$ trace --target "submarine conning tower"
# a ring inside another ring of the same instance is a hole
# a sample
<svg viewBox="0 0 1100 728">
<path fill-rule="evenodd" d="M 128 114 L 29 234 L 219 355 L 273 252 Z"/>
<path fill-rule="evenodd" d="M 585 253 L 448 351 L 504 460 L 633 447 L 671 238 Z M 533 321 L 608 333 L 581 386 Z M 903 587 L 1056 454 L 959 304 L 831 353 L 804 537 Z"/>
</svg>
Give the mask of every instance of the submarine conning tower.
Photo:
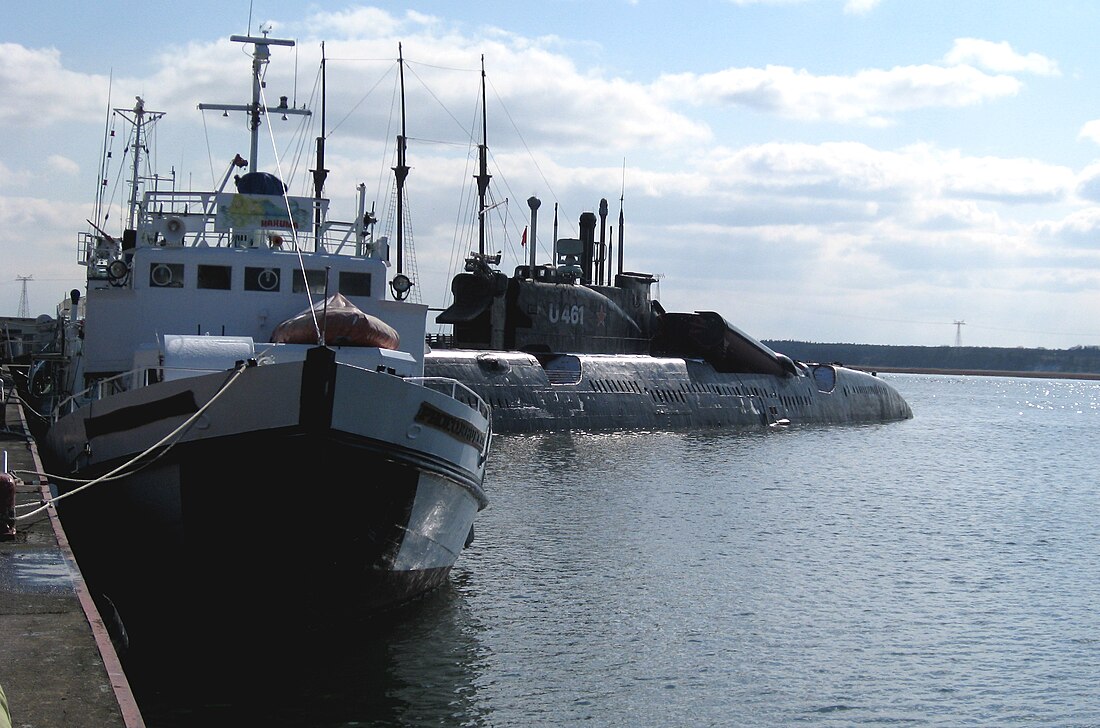
<svg viewBox="0 0 1100 728">
<path fill-rule="evenodd" d="M 659 304 L 651 299 L 651 288 L 656 279 L 647 273 L 617 272 L 614 285 L 596 285 L 592 283 L 597 264 L 603 260 L 604 250 L 596 246 L 595 231 L 598 217 L 590 211 L 580 215 L 580 238 L 555 240 L 554 259 L 549 265 L 519 265 L 511 279 L 491 266 L 499 263 L 499 257 L 473 254 L 466 261 L 465 271 L 452 279 L 453 303 L 435 318 L 438 323 L 453 325 L 455 347 L 535 353 L 648 353 L 658 317 L 662 312 Z M 532 224 L 538 206 L 532 203 Z"/>
</svg>

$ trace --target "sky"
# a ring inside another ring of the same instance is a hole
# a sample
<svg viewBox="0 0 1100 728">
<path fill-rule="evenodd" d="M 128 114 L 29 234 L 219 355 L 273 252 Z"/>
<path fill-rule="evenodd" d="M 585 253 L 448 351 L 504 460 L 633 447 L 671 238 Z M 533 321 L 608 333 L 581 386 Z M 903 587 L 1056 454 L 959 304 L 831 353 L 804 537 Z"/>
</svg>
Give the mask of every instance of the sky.
<svg viewBox="0 0 1100 728">
<path fill-rule="evenodd" d="M 119 162 L 125 130 L 112 108 L 131 108 L 139 95 L 148 109 L 165 112 L 150 141 L 150 173 L 175 176 L 178 186 L 209 189 L 222 179 L 234 154 L 249 155 L 243 116 L 199 111 L 198 103 L 247 103 L 250 61 L 230 35 L 262 32 L 297 43 L 272 52 L 264 92 L 314 113 L 264 125 L 259 166 L 280 174 L 297 194 L 309 194 L 312 139 L 324 131 L 332 218 L 354 217 L 359 184 L 386 228 L 395 141 L 402 120 L 396 100 L 399 50 L 404 59 L 410 253 L 420 299 L 434 308 L 448 304 L 450 278 L 477 243 L 471 226 L 476 154 L 484 120 L 492 177 L 488 252 L 502 252 L 502 269 L 509 272 L 529 255 L 521 244 L 532 195 L 541 201 L 533 243 L 539 264 L 551 261 L 552 237 L 577 237 L 579 216 L 608 200 L 607 239 L 624 238 L 626 270 L 655 274 L 660 302 L 669 311 L 715 311 L 757 339 L 932 346 L 949 345 L 1064 348 L 1100 345 L 1100 126 L 1100 2 L 1078 1 L 965 0 L 546 0 L 540 3 L 226 1 L 77 3 L 46 0 L 10 6 L 0 31 L 0 315 L 17 315 L 25 296 L 31 316 L 49 312 L 85 279 L 77 260 L 77 233 L 89 230 L 101 178 L 112 201 L 130 178 Z M 117 235 L 123 216 L 118 206 L 97 223 Z M 325 56 L 323 115 L 319 67 Z M 485 72 L 485 115 L 481 109 L 482 66 Z"/>
</svg>

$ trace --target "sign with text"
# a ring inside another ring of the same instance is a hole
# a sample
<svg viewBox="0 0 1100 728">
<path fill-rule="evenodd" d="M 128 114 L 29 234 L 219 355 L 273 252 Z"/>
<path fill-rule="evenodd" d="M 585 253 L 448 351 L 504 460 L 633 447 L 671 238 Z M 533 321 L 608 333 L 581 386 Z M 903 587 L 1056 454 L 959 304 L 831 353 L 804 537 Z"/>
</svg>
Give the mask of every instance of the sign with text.
<svg viewBox="0 0 1100 728">
<path fill-rule="evenodd" d="M 307 233 L 312 230 L 312 224 L 314 199 L 306 197 L 287 197 L 268 195 L 221 193 L 216 196 L 216 207 L 215 230 L 219 232 L 244 232 L 262 229 L 277 229 Z"/>
</svg>

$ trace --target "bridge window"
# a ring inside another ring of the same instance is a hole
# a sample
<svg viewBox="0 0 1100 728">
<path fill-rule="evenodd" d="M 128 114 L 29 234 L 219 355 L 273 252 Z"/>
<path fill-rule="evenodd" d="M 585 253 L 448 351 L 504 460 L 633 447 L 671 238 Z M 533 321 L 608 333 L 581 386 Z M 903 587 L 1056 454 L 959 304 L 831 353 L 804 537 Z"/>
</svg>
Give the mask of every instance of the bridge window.
<svg viewBox="0 0 1100 728">
<path fill-rule="evenodd" d="M 293 271 L 292 288 L 292 293 L 304 293 L 306 290 L 306 282 L 308 281 L 309 292 L 313 294 L 323 295 L 325 292 L 326 284 L 325 271 L 321 270 L 306 270 L 304 280 L 301 270 L 296 269 Z"/>
<path fill-rule="evenodd" d="M 346 296 L 369 296 L 371 292 L 371 273 L 348 271 L 341 271 L 339 275 L 338 291 Z"/>
<path fill-rule="evenodd" d="M 227 290 L 231 290 L 231 273 L 232 269 L 230 266 L 212 265 L 200 265 L 197 266 L 197 288 L 202 289 Z"/>
</svg>

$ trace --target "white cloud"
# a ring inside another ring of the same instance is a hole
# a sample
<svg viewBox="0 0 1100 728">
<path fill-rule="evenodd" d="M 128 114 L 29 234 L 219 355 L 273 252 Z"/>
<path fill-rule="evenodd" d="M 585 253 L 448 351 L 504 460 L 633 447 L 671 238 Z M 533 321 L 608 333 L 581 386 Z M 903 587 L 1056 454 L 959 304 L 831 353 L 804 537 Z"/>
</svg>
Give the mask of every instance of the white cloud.
<svg viewBox="0 0 1100 728">
<path fill-rule="evenodd" d="M 1100 162 L 1093 162 L 1082 170 L 1078 176 L 1077 189 L 1077 193 L 1082 199 L 1094 202 L 1100 202 Z"/>
<path fill-rule="evenodd" d="M 741 105 L 787 117 L 811 121 L 857 122 L 865 124 L 882 125 L 889 123 L 889 115 L 913 109 L 968 106 L 1017 93 L 1021 84 L 1016 78 L 1003 75 L 992 76 L 969 66 L 944 67 L 929 65 L 921 65 L 859 71 L 851 76 L 817 76 L 808 71 L 779 66 L 762 68 L 733 68 L 709 74 L 679 74 L 662 76 L 653 85 L 655 95 L 669 101 L 682 99 L 698 104 L 712 103 Z"/>
<path fill-rule="evenodd" d="M 4 101 L 0 106 L 0 124 L 19 126 L 50 124 L 67 119 L 82 119 L 92 115 L 101 115 L 106 101 L 108 84 L 106 78 L 73 72 L 63 68 L 60 51 L 56 49 L 31 49 L 15 43 L 0 43 L 0 96 Z"/>
<path fill-rule="evenodd" d="M 320 44 L 312 35 L 347 26 L 375 28 L 374 32 L 325 40 L 328 130 L 336 142 L 380 138 L 395 121 L 392 111 L 396 88 L 398 43 L 402 43 L 405 60 L 406 107 L 409 137 L 439 143 L 464 143 L 481 130 L 470 113 L 479 97 L 481 55 L 485 56 L 490 114 L 500 114 L 491 125 L 521 130 L 524 137 L 538 138 L 541 150 L 558 152 L 627 149 L 635 147 L 664 148 L 686 142 L 710 140 L 709 126 L 654 98 L 647 86 L 578 69 L 569 57 L 552 49 L 560 42 L 552 37 L 527 38 L 496 31 L 489 38 L 466 35 L 435 19 L 409 14 L 399 19 L 371 8 L 314 16 L 295 50 L 274 49 L 266 77 L 267 93 L 274 97 L 296 91 L 298 104 L 317 92 L 315 69 L 320 59 Z M 169 111 L 173 120 L 195 121 L 194 100 L 239 104 L 247 99 L 226 96 L 226 74 L 247 74 L 247 62 L 237 45 L 218 41 L 165 50 L 153 75 L 130 86 L 157 89 L 145 99 L 150 107 Z M 240 128 L 237 119 L 207 112 L 204 120 L 211 130 Z M 514 134 L 489 140 L 497 152 L 519 142 Z M 410 35 L 386 35 L 406 30 Z"/>
<path fill-rule="evenodd" d="M 880 4 L 880 0 L 848 0 L 845 2 L 844 11 L 846 14 L 857 15 L 867 14 L 873 10 Z"/>
<path fill-rule="evenodd" d="M 1078 140 L 1088 140 L 1100 144 L 1100 120 L 1091 120 L 1083 125 L 1077 136 Z"/>
<path fill-rule="evenodd" d="M 869 13 L 880 4 L 881 0 L 845 0 L 843 10 L 844 14 L 859 15 Z M 811 2 L 811 0 L 728 0 L 733 4 L 738 6 L 763 5 L 773 5 L 777 6 L 786 5 L 791 5 Z"/>
<path fill-rule="evenodd" d="M 882 200 L 922 186 L 919 181 L 921 167 L 904 155 L 879 151 L 858 142 L 845 142 L 814 144 L 773 142 L 734 150 L 725 155 L 717 155 L 702 166 L 705 176 L 742 189 L 765 190 L 777 194 L 839 199 L 855 197 L 864 199 L 870 196 Z"/>
<path fill-rule="evenodd" d="M 952 65 L 974 64 L 997 73 L 1019 73 L 1024 72 L 1047 76 L 1059 76 L 1060 72 L 1057 62 L 1045 56 L 1034 52 L 1025 54 L 1017 53 L 1008 42 L 995 42 L 973 38 L 961 38 L 955 40 L 953 47 L 945 56 L 945 62 Z"/>
<path fill-rule="evenodd" d="M 59 174 L 68 177 L 78 177 L 80 170 L 79 164 L 64 156 L 55 154 L 49 156 L 46 161 L 47 172 L 51 174 Z"/>
<path fill-rule="evenodd" d="M 939 157 L 938 166 L 944 182 L 943 191 L 946 196 L 970 199 L 986 199 L 1009 203 L 1046 203 L 1063 201 L 1075 188 L 1076 180 L 1072 171 L 1064 167 L 1030 159 L 1012 159 L 988 157 L 964 157 L 956 151 Z"/>
<path fill-rule="evenodd" d="M 445 21 L 439 17 L 408 9 L 401 17 L 375 7 L 349 6 L 346 10 L 317 12 L 308 18 L 303 25 L 309 34 L 328 38 L 365 40 L 403 36 L 414 40 L 419 35 L 436 31 L 441 35 L 448 32 Z"/>
<path fill-rule="evenodd" d="M 1061 219 L 1041 222 L 1035 226 L 1035 233 L 1037 237 L 1049 239 L 1073 247 L 1100 251 L 1100 207 L 1094 206 L 1075 211 Z"/>
<path fill-rule="evenodd" d="M 858 142 L 821 143 L 767 143 L 714 154 L 699 165 L 701 176 L 712 181 L 711 191 L 730 188 L 737 194 L 768 192 L 788 199 L 795 195 L 809 198 L 873 202 L 892 205 L 893 212 L 919 203 L 925 207 L 916 217 L 928 221 L 928 200 L 936 201 L 938 217 L 949 212 L 957 220 L 982 220 L 976 205 L 981 202 L 1008 204 L 1064 201 L 1074 189 L 1078 180 L 1070 169 L 1033 160 L 967 156 L 956 150 L 942 150 L 930 145 L 915 145 L 894 151 L 882 151 Z"/>
<path fill-rule="evenodd" d="M 760 4 L 761 5 L 790 5 L 808 2 L 811 0 L 730 0 L 734 5 L 745 6 Z"/>
</svg>

